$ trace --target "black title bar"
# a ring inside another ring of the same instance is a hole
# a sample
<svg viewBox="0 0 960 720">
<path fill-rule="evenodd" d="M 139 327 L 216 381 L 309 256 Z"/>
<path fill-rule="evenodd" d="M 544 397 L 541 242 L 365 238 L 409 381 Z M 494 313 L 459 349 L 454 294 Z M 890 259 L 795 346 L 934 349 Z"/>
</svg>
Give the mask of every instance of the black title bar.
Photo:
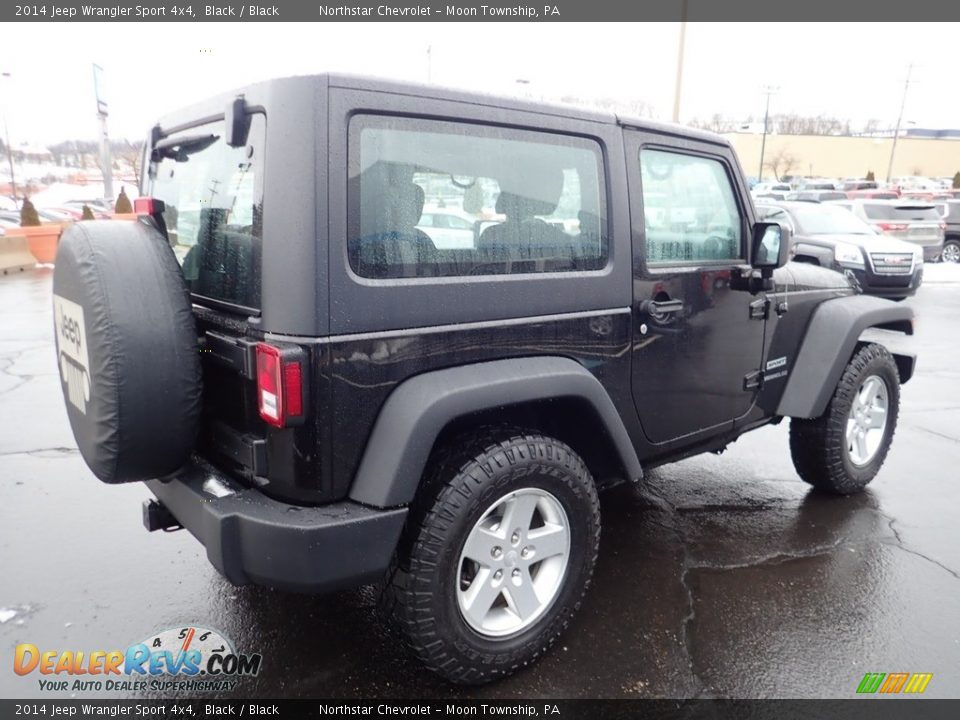
<svg viewBox="0 0 960 720">
<path fill-rule="evenodd" d="M 456 22 L 496 22 L 687 21 L 853 21 L 858 24 L 871 21 L 941 21 L 960 20 L 960 3 L 937 0 L 703 0 L 553 0 L 549 2 L 486 0 L 383 0 L 376 2 L 348 0 L 328 2 L 321 0 L 276 0 L 264 2 L 240 2 L 236 0 L 214 0 L 207 3 L 172 0 L 55 0 L 51 2 L 3 3 L 0 9 L 0 22 L 259 22 L 265 21 L 322 22 L 364 21 L 385 22 L 433 21 Z M 776 38 L 757 37 L 758 52 L 776 43 Z M 862 38 L 861 29 L 854 26 L 851 30 L 851 42 Z"/>
</svg>

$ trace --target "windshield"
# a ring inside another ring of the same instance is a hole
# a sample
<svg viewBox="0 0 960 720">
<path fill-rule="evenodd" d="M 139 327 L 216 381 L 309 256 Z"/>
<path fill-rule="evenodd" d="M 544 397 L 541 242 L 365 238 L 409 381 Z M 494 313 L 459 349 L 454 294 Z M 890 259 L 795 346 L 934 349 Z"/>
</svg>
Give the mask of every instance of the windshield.
<svg viewBox="0 0 960 720">
<path fill-rule="evenodd" d="M 841 207 L 824 205 L 811 205 L 791 208 L 790 212 L 793 216 L 798 233 L 810 235 L 822 234 L 826 235 L 843 234 L 872 235 L 876 234 L 872 227 L 858 218 L 849 211 Z"/>
<path fill-rule="evenodd" d="M 260 309 L 260 264 L 262 233 L 262 215 L 265 121 L 263 114 L 252 115 L 247 146 L 231 147 L 225 143 L 223 121 L 211 123 L 161 141 L 153 152 L 159 159 L 151 163 L 147 194 L 165 202 L 164 218 L 170 241 L 195 300 L 209 299 L 248 309 Z"/>
</svg>

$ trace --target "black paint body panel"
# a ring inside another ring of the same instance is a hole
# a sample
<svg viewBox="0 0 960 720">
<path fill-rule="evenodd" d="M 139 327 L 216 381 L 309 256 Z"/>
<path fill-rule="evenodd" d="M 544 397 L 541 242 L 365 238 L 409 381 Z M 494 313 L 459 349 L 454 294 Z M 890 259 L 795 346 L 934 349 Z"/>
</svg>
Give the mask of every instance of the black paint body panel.
<svg viewBox="0 0 960 720">
<path fill-rule="evenodd" d="M 744 238 L 749 238 L 755 214 L 740 164 L 727 141 L 707 133 L 568 108 L 374 80 L 329 75 L 266 82 L 244 90 L 248 103 L 267 115 L 262 314 L 249 318 L 219 309 L 196 308 L 200 330 L 226 337 L 212 341 L 219 354 L 204 353 L 205 409 L 201 454 L 225 472 L 270 497 L 308 506 L 345 500 L 365 464 L 385 474 L 392 448 L 367 448 L 381 413 L 406 380 L 494 361 L 574 363 L 603 388 L 641 465 L 650 466 L 722 446 L 742 432 L 775 419 L 787 379 L 798 356 L 813 311 L 822 302 L 855 294 L 839 273 L 793 264 L 776 271 L 774 290 L 754 294 L 734 288 L 736 277 L 750 271 L 748 247 L 737 262 L 651 269 L 646 265 L 642 198 L 636 152 L 644 145 L 716 158 L 724 165 L 738 202 Z M 596 141 L 604 156 L 610 260 L 601 271 L 442 278 L 361 279 L 347 263 L 347 129 L 356 113 L 388 114 L 570 134 Z M 270 429 L 257 417 L 254 376 L 231 344 L 262 340 L 301 345 L 310 359 L 306 422 L 298 428 Z M 395 478 L 363 478 L 354 497 L 371 505 L 390 506 L 407 501 L 410 493 L 391 490 Z M 163 128 L 181 128 L 216 117 L 235 94 L 227 94 L 165 120 Z M 657 323 L 644 302 L 660 297 L 682 300 L 684 312 L 671 323 Z M 588 415 L 576 419 L 579 434 L 590 444 L 605 430 Z M 782 357 L 784 374 L 748 387 L 751 374 L 763 375 L 766 362 Z M 504 408 L 504 397 L 493 397 L 488 410 Z M 368 451 L 379 455 L 377 462 L 364 458 Z M 395 448 L 399 463 L 406 449 Z M 535 411 L 550 413 L 549 403 Z"/>
</svg>

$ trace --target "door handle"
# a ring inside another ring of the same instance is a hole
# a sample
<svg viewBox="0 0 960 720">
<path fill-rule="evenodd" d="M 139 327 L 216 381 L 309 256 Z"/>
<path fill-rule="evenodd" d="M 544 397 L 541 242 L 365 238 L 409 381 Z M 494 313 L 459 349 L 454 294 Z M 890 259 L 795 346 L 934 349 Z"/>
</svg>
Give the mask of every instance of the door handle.
<svg viewBox="0 0 960 720">
<path fill-rule="evenodd" d="M 642 304 L 641 309 L 646 313 L 650 315 L 661 316 L 678 313 L 682 312 L 685 306 L 682 300 L 669 300 L 661 301 L 647 300 Z"/>
</svg>

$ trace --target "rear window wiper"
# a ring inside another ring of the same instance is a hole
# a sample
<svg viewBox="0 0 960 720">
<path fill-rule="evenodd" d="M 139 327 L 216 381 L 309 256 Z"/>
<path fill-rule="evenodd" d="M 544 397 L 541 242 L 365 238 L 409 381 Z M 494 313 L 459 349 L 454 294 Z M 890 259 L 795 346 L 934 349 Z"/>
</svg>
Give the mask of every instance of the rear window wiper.
<svg viewBox="0 0 960 720">
<path fill-rule="evenodd" d="M 164 158 L 173 159 L 178 162 L 185 162 L 190 155 L 204 150 L 220 139 L 220 135 L 206 134 L 202 135 L 183 136 L 172 138 L 168 138 L 161 140 L 155 144 L 152 151 L 154 160 L 159 160 Z"/>
</svg>

